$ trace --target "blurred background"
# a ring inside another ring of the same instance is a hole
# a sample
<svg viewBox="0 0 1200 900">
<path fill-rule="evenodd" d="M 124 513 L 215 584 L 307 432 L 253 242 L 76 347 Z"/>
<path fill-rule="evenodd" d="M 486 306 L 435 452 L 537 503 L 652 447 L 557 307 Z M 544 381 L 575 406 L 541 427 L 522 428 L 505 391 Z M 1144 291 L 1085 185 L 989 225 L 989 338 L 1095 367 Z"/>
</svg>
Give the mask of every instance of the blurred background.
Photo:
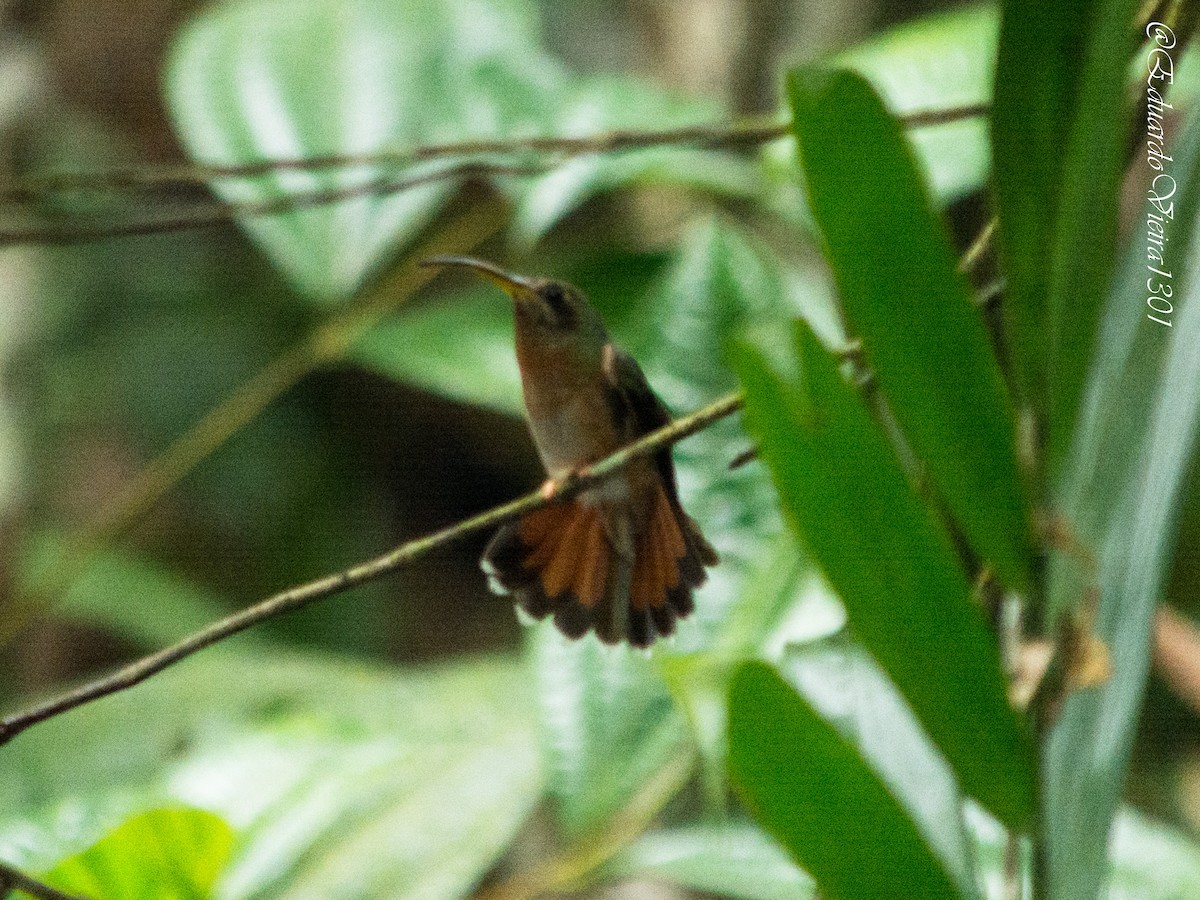
<svg viewBox="0 0 1200 900">
<path fill-rule="evenodd" d="M 410 286 L 399 262 L 422 240 L 454 238 L 465 215 L 502 200 L 518 210 L 513 228 L 474 224 L 468 251 L 520 271 L 566 276 L 592 295 L 623 342 L 653 361 L 673 349 L 692 370 L 647 365 L 651 378 L 679 413 L 715 398 L 728 382 L 720 357 L 663 334 L 708 313 L 685 273 L 719 246 L 732 294 L 763 310 L 827 304 L 827 280 L 811 244 L 795 246 L 789 229 L 805 218 L 777 164 L 736 153 L 666 163 L 650 155 L 517 187 L 503 178 L 447 181 L 436 196 L 372 214 L 402 222 L 359 259 L 338 251 L 359 269 L 339 282 L 300 248 L 320 222 L 305 215 L 108 239 L 54 247 L 43 241 L 0 247 L 0 702 L 11 711 L 30 698 L 168 643 L 207 621 L 287 587 L 342 568 L 534 488 L 542 474 L 521 420 L 504 301 L 454 277 Z M 492 92 L 447 99 L 431 89 L 400 102 L 418 110 L 393 129 L 399 147 L 491 134 L 582 134 L 608 127 L 655 127 L 777 116 L 786 66 L 844 50 L 881 30 L 960 4 L 863 0 L 804 4 L 779 0 L 483 0 L 450 5 L 493 15 L 500 35 L 482 36 L 421 8 L 419 65 L 442 66 L 452 82 L 469 40 L 490 41 L 512 55 L 473 72 Z M 213 138 L 234 96 L 223 83 L 205 85 L 204 59 L 217 71 L 229 49 L 192 24 L 215 5 L 188 0 L 0 0 L 0 183 L 48 172 L 142 171 L 199 157 L 236 162 L 250 137 Z M 242 651 L 269 648 L 403 667 L 530 651 L 510 604 L 489 594 L 477 564 L 485 536 L 434 553 L 411 568 L 236 639 Z M 1144 811 L 1188 829 L 1200 827 L 1198 715 L 1154 680 L 1128 792 Z M 76 219 L 94 224 L 172 220 L 213 208 L 205 186 L 175 186 L 137 192 L 95 192 L 6 204 L 0 228 L 57 228 Z M 245 392 L 265 368 L 299 358 L 260 410 L 153 502 L 130 499 L 149 467 L 215 409 L 253 409 Z M 776 521 L 744 541 L 721 526 L 747 516 L 739 498 L 763 495 L 762 474 L 729 475 L 739 492 L 700 496 L 698 515 L 744 577 L 775 569 Z M 942 192 L 962 247 L 987 218 L 978 159 L 955 159 Z M 98 762 L 96 780 L 83 786 L 50 765 L 7 795 L 63 816 L 60 800 L 98 790 L 105 766 Z M 686 494 L 720 473 L 745 440 L 733 427 L 682 466 Z M 1196 609 L 1197 519 L 1190 501 L 1170 597 L 1191 614 Z M 293 155 L 334 151 L 321 128 L 340 96 L 316 93 Z M 275 65 L 289 25 L 239 32 L 247 68 Z M 499 872 L 517 870 L 558 840 L 545 814 L 532 820 Z M 595 889 L 598 897 L 684 897 L 686 890 L 638 881 Z M 353 341 L 345 354 L 313 359 L 300 351 L 322 327 Z M 397 64 L 386 47 L 338 85 L 349 92 Z M 378 327 L 358 332 L 346 309 L 383 302 Z M 278 189 L 229 181 L 221 196 L 252 201 Z M 674 801 L 681 820 L 707 801 L 700 784 Z M 513 696 L 533 693 L 532 674 L 520 668 Z M 674 650 L 681 660 L 704 644 L 698 632 Z M 225 691 L 216 675 L 207 704 L 220 705 Z M 329 184 L 353 184 L 358 174 L 334 171 Z M 321 71 L 323 46 L 313 46 L 313 72 Z"/>
</svg>

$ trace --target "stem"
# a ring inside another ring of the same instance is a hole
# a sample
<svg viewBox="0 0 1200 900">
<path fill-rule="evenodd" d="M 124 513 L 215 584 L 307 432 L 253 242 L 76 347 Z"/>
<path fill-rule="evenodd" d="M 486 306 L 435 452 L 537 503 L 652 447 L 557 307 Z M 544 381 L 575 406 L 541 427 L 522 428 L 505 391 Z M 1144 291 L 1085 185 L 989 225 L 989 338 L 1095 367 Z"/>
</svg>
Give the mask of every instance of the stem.
<svg viewBox="0 0 1200 900">
<path fill-rule="evenodd" d="M 15 890 L 20 891 L 39 900 L 86 900 L 78 895 L 68 895 L 46 884 L 39 882 L 18 870 L 4 863 L 0 863 L 0 897 L 7 897 L 9 892 Z"/>
<path fill-rule="evenodd" d="M 541 174 L 566 160 L 588 154 L 612 154 L 662 146 L 693 146 L 706 149 L 752 147 L 788 136 L 791 122 L 762 124 L 704 125 L 657 131 L 612 131 L 581 138 L 548 137 L 517 140 L 477 140 L 358 155 L 328 155 L 302 159 L 261 160 L 241 165 L 202 164 L 93 173 L 53 174 L 29 178 L 0 195 L 0 206 L 35 207 L 62 195 L 142 193 L 154 190 L 204 187 L 214 180 L 262 176 L 283 171 L 320 171 L 331 168 L 371 167 L 393 169 L 418 163 L 463 157 L 434 171 L 399 177 L 389 174 L 374 177 L 358 185 L 313 190 L 263 200 L 213 204 L 211 210 L 113 224 L 106 213 L 83 216 L 64 224 L 23 226 L 0 229 L 0 246 L 23 244 L 69 245 L 117 237 L 128 237 L 219 226 L 244 217 L 277 215 L 365 196 L 389 195 L 440 181 L 499 175 L 526 176 Z M 928 127 L 987 114 L 988 106 L 977 105 L 946 109 L 912 112 L 899 117 L 908 128 Z M 522 161 L 516 163 L 480 160 L 483 155 L 515 156 Z M 532 153 L 556 159 L 530 163 L 522 159 Z"/>
<path fill-rule="evenodd" d="M 79 192 L 113 192 L 207 185 L 210 180 L 264 175 L 285 171 L 318 171 L 359 167 L 401 167 L 420 162 L 466 156 L 544 154 L 570 157 L 591 154 L 609 154 L 669 145 L 692 145 L 710 149 L 721 149 L 754 146 L 787 136 L 791 128 L 791 122 L 699 125 L 648 131 L 614 130 L 577 138 L 553 137 L 461 141 L 360 154 L 331 154 L 302 158 L 260 160 L 242 164 L 199 164 L 143 167 L 94 173 L 62 173 L 28 177 L 0 196 L 0 204 L 25 204 L 41 199 L 43 194 Z M 987 115 L 987 105 L 970 105 L 943 109 L 915 111 L 898 116 L 908 128 L 923 128 Z"/>
</svg>

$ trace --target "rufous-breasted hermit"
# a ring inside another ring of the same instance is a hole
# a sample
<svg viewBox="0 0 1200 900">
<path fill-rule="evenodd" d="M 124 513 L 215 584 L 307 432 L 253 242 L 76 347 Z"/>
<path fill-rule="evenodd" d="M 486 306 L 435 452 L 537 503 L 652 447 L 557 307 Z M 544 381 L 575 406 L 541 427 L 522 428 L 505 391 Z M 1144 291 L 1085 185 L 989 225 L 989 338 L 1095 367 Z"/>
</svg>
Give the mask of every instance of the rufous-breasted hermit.
<svg viewBox="0 0 1200 900">
<path fill-rule="evenodd" d="M 676 620 L 693 611 L 692 591 L 706 580 L 705 567 L 715 565 L 719 557 L 680 504 L 670 448 L 636 460 L 621 472 L 566 502 L 549 504 L 500 529 L 487 546 L 481 564 L 494 591 L 512 595 L 521 608 L 539 620 L 551 615 L 560 632 L 575 639 L 592 629 L 601 641 L 645 647 L 675 630 Z M 651 388 L 636 361 L 612 343 L 601 318 L 578 289 L 561 281 L 515 275 L 483 260 L 449 255 L 425 260 L 424 265 L 464 267 L 497 284 L 513 300 L 515 345 L 530 431 L 549 478 L 558 478 L 583 468 L 671 421 L 670 413 Z"/>
</svg>

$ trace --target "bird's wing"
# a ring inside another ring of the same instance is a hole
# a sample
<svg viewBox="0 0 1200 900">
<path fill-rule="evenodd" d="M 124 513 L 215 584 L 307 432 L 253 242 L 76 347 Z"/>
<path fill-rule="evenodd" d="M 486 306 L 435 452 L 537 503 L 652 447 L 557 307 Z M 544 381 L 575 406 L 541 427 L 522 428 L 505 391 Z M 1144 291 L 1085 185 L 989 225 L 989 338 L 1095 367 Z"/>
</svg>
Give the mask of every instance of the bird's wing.
<svg viewBox="0 0 1200 900">
<path fill-rule="evenodd" d="M 640 367 L 633 357 L 611 344 L 605 346 L 603 370 L 610 386 L 609 397 L 618 419 L 628 422 L 630 435 L 635 439 L 658 429 L 672 421 L 670 412 L 660 398 L 653 391 Z M 669 445 L 655 454 L 655 462 L 670 505 L 683 529 L 689 549 L 690 567 L 689 582 L 696 587 L 704 581 L 703 567 L 718 564 L 718 554 L 705 538 L 696 523 L 684 511 L 679 497 L 671 449 Z"/>
<path fill-rule="evenodd" d="M 631 438 L 636 439 L 672 422 L 671 413 L 650 386 L 641 368 L 631 355 L 611 344 L 605 346 L 603 371 L 608 382 L 610 402 L 619 419 L 628 423 Z M 655 462 L 673 505 L 679 506 L 674 468 L 670 448 L 666 447 L 655 455 Z"/>
</svg>

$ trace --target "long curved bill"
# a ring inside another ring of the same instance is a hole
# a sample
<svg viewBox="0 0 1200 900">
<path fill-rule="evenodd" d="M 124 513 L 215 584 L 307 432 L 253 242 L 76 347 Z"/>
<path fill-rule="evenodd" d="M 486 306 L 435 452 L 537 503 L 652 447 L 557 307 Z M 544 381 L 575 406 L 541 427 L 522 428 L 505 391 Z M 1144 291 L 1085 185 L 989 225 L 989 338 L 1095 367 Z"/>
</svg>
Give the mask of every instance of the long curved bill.
<svg viewBox="0 0 1200 900">
<path fill-rule="evenodd" d="M 529 280 L 521 276 L 508 272 L 485 260 L 462 256 L 436 256 L 421 261 L 420 266 L 443 266 L 467 268 L 497 285 L 516 301 L 534 299 L 535 293 Z"/>
</svg>

